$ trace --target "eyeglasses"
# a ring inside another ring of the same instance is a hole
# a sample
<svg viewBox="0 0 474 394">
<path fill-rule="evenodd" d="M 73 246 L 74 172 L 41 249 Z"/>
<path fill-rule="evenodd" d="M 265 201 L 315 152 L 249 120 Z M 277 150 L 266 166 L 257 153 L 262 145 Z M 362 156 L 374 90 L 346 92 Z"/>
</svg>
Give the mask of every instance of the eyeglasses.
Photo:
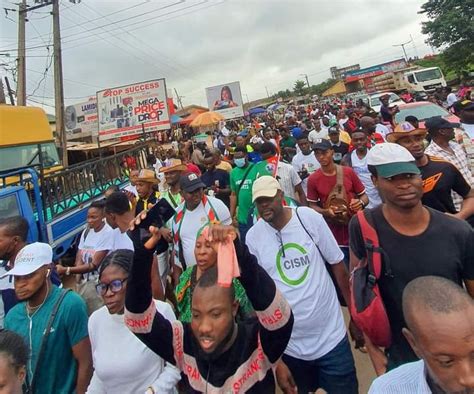
<svg viewBox="0 0 474 394">
<path fill-rule="evenodd" d="M 116 293 L 123 289 L 123 283 L 128 280 L 128 277 L 122 280 L 118 279 L 117 279 L 110 282 L 109 284 L 99 283 L 96 286 L 96 291 L 98 295 L 103 296 L 106 294 L 109 289 L 110 289 L 112 293 Z"/>
<path fill-rule="evenodd" d="M 276 234 L 277 237 L 279 241 L 282 255 L 283 257 L 287 257 L 285 255 L 285 250 L 284 245 L 282 240 L 282 236 L 280 231 L 279 230 Z"/>
</svg>

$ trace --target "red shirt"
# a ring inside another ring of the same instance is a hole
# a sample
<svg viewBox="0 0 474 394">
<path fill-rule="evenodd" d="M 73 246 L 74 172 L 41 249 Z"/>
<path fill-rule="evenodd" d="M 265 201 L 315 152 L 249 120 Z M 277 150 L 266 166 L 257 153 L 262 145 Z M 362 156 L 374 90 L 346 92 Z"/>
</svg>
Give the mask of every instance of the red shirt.
<svg viewBox="0 0 474 394">
<path fill-rule="evenodd" d="M 329 195 L 336 184 L 336 175 L 329 176 L 323 173 L 320 168 L 308 177 L 307 192 L 307 197 L 308 201 L 315 202 L 321 207 L 323 207 Z M 348 199 L 348 203 L 352 199 L 365 192 L 365 187 L 351 167 L 342 166 L 343 172 L 343 183 Z M 349 244 L 348 226 L 329 223 L 328 224 L 336 240 L 340 246 L 348 246 Z"/>
</svg>

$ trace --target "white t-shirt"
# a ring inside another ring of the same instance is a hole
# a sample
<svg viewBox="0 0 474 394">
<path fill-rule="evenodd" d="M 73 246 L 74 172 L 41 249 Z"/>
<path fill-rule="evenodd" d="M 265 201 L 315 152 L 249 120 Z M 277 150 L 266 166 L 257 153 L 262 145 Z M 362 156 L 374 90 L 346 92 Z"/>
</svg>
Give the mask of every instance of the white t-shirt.
<svg viewBox="0 0 474 394">
<path fill-rule="evenodd" d="M 197 233 L 209 220 L 209 219 L 203 204 L 202 201 L 193 211 L 187 210 L 177 227 L 173 219 L 172 226 L 173 235 L 177 232 L 180 226 L 179 235 L 181 240 L 185 262 L 187 267 L 194 266 L 196 263 L 194 251 Z M 222 201 L 212 196 L 208 196 L 208 201 L 214 209 L 217 215 L 217 219 L 224 225 L 228 225 L 232 224 L 232 219 L 228 208 Z M 182 204 L 176 211 L 182 211 L 183 207 Z M 175 259 L 176 264 L 179 264 L 178 259 Z"/>
<path fill-rule="evenodd" d="M 134 251 L 134 248 L 132 240 L 131 240 L 126 232 L 122 233 L 119 228 L 117 228 L 113 230 L 113 249 L 110 251 L 114 251 L 120 249 L 125 249 Z"/>
<path fill-rule="evenodd" d="M 295 190 L 295 186 L 299 185 L 302 181 L 300 177 L 293 167 L 292 165 L 279 161 L 277 168 L 277 178 L 280 185 L 285 195 L 291 198 L 295 199 L 296 197 Z"/>
<path fill-rule="evenodd" d="M 344 130 L 344 125 L 349 119 L 350 118 L 346 117 L 342 119 L 341 118 L 338 122 L 339 126 L 340 129 Z"/>
<path fill-rule="evenodd" d="M 355 149 L 351 154 L 351 159 L 352 167 L 354 171 L 357 175 L 365 187 L 366 193 L 369 199 L 369 203 L 366 208 L 374 208 L 382 204 L 382 201 L 378 192 L 378 191 L 372 181 L 370 171 L 369 173 L 367 162 L 367 154 L 363 159 L 359 159 Z"/>
<path fill-rule="evenodd" d="M 376 132 L 383 136 L 383 137 L 386 141 L 386 138 L 387 134 L 391 133 L 391 129 L 385 125 L 380 123 L 379 122 L 376 126 Z"/>
<path fill-rule="evenodd" d="M 294 209 L 291 219 L 280 232 L 261 219 L 247 232 L 246 243 L 251 253 L 257 257 L 258 262 L 272 278 L 291 306 L 294 314 L 294 324 L 292 334 L 285 353 L 296 358 L 306 360 L 316 360 L 329 352 L 346 336 L 346 329 L 336 291 L 322 258 L 314 242 L 318 245 L 328 264 L 336 264 L 342 261 L 344 257 L 322 215 L 307 207 L 299 207 L 297 213 L 314 240 L 311 239 L 302 226 Z M 284 256 L 282 252 L 283 244 Z"/>
<path fill-rule="evenodd" d="M 315 139 L 328 139 L 328 129 L 322 129 L 321 127 L 321 130 L 319 132 L 315 130 L 313 130 L 309 133 L 308 138 L 308 140 L 312 143 L 313 143 L 317 140 Z"/>
<path fill-rule="evenodd" d="M 452 106 L 454 103 L 458 101 L 456 94 L 451 92 L 447 96 L 447 103 L 448 107 Z"/>
<path fill-rule="evenodd" d="M 104 226 L 99 232 L 96 232 L 92 229 L 85 229 L 81 235 L 78 247 L 78 254 L 80 252 L 82 264 L 89 264 L 93 259 L 96 252 L 105 251 L 112 251 L 114 246 L 113 230 L 106 222 Z M 94 280 L 97 276 L 97 270 L 84 275 L 86 280 Z"/>
<path fill-rule="evenodd" d="M 296 172 L 301 172 L 305 167 L 309 174 L 310 174 L 320 168 L 320 165 L 312 151 L 309 155 L 305 155 L 301 152 L 299 152 L 292 158 L 292 165 Z M 308 177 L 302 181 L 302 187 L 306 195 L 307 193 L 307 185 Z"/>
<path fill-rule="evenodd" d="M 138 339 L 126 326 L 124 320 L 124 315 L 111 315 L 105 306 L 91 314 L 88 324 L 89 337 L 91 342 L 94 371 L 93 377 L 87 390 L 87 394 L 120 393 L 144 393 L 148 387 L 152 386 L 157 393 L 174 393 L 174 387 L 180 379 L 179 370 L 167 363 Z M 176 318 L 169 304 L 155 300 L 156 308 L 168 321 L 175 321 Z"/>
</svg>

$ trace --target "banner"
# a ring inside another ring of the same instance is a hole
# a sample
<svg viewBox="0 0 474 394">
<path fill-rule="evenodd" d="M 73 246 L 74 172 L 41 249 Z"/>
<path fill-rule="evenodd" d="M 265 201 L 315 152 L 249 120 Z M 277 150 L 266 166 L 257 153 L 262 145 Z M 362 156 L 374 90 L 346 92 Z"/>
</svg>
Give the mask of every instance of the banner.
<svg viewBox="0 0 474 394">
<path fill-rule="evenodd" d="M 163 79 L 159 79 L 150 81 L 108 89 L 97 92 L 97 99 L 99 123 L 99 137 L 100 141 L 136 135 L 143 133 L 143 124 L 146 133 L 162 130 L 170 128 L 170 122 L 165 80 Z"/>
<path fill-rule="evenodd" d="M 241 95 L 240 82 L 233 82 L 225 84 L 206 88 L 206 93 L 209 110 L 220 113 L 226 119 L 231 119 L 244 116 L 242 96 Z"/>
<path fill-rule="evenodd" d="M 87 102 L 66 106 L 65 111 L 65 127 L 67 134 L 67 138 L 70 139 L 93 136 L 97 136 L 98 132 L 97 100 L 96 97 L 91 97 Z"/>
</svg>

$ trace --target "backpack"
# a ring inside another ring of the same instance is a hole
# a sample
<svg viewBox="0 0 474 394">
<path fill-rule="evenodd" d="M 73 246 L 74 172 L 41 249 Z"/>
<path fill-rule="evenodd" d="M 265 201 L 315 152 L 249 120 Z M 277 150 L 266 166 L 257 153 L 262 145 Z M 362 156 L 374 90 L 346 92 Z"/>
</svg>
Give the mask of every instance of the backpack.
<svg viewBox="0 0 474 394">
<path fill-rule="evenodd" d="M 383 251 L 380 247 L 377 232 L 368 220 L 373 223 L 373 218 L 370 210 L 356 212 L 359 221 L 362 237 L 364 241 L 367 256 L 361 260 L 359 264 L 352 270 L 350 278 L 350 291 L 351 295 L 350 312 L 352 318 L 354 322 L 370 339 L 375 345 L 383 347 L 389 347 L 391 343 L 391 332 L 390 325 L 377 282 L 382 274 L 382 255 Z M 390 274 L 390 267 L 386 264 L 387 274 Z"/>
<path fill-rule="evenodd" d="M 340 165 L 336 165 L 336 183 L 335 185 L 329 194 L 324 206 L 325 209 L 332 208 L 336 216 L 333 218 L 327 219 L 330 223 L 342 225 L 347 225 L 351 217 L 347 195 L 346 191 L 343 184 L 343 169 Z"/>
</svg>

